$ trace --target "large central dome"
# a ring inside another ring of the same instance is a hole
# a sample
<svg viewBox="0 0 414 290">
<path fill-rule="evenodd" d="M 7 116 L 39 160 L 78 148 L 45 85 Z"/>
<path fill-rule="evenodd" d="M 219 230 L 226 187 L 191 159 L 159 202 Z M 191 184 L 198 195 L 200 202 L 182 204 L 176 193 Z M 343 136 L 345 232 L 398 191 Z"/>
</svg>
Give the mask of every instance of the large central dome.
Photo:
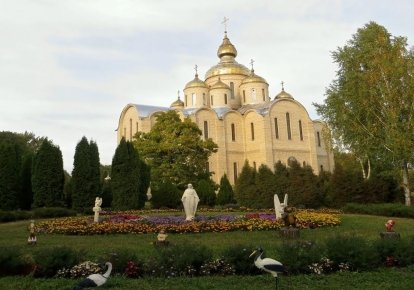
<svg viewBox="0 0 414 290">
<path fill-rule="evenodd" d="M 222 43 L 218 49 L 217 54 L 221 61 L 216 65 L 212 67 L 206 72 L 205 77 L 206 80 L 211 77 L 216 76 L 228 74 L 235 74 L 249 76 L 251 71 L 246 67 L 238 63 L 235 59 L 237 55 L 237 50 L 227 37 L 227 33 L 226 32 Z"/>
</svg>

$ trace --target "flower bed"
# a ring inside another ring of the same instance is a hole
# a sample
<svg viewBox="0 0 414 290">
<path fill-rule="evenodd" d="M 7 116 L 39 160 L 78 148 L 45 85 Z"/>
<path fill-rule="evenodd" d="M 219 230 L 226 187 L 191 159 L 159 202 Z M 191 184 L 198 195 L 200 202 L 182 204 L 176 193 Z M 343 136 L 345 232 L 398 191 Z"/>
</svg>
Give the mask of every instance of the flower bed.
<svg viewBox="0 0 414 290">
<path fill-rule="evenodd" d="M 151 216 L 137 215 L 132 212 L 126 214 L 115 214 L 103 216 L 103 221 L 98 223 L 93 223 L 92 217 L 73 217 L 50 220 L 39 223 L 37 227 L 38 231 L 42 233 L 52 233 L 76 235 L 117 234 L 127 234 L 132 233 L 136 234 L 157 233 L 161 230 L 171 233 L 194 233 L 213 232 L 246 231 L 273 230 L 278 229 L 284 225 L 281 220 L 276 221 L 274 214 L 266 213 L 249 213 L 242 215 L 198 215 L 194 221 L 186 222 L 183 214 L 179 215 L 169 216 L 149 215 Z M 326 226 L 334 226 L 340 224 L 339 214 L 321 212 L 309 210 L 299 210 L 296 215 L 297 217 L 297 224 L 299 228 L 316 228 Z"/>
</svg>

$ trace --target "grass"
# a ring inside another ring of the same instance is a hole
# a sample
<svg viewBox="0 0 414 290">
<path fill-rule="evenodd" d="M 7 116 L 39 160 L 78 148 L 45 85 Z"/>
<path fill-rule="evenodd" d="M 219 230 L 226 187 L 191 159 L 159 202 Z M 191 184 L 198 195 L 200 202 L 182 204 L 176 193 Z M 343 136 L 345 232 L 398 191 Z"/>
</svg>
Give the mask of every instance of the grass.
<svg viewBox="0 0 414 290">
<path fill-rule="evenodd" d="M 136 252 L 139 258 L 145 259 L 154 255 L 155 250 L 151 243 L 156 240 L 156 234 L 103 235 L 95 236 L 38 235 L 38 245 L 34 247 L 26 246 L 28 221 L 20 221 L 0 224 L 0 247 L 16 246 L 29 253 L 38 248 L 48 248 L 52 246 L 63 245 L 86 251 L 85 259 L 95 259 L 101 257 L 105 254 L 124 249 Z M 411 289 L 414 282 L 414 267 L 400 269 L 382 269 L 376 272 L 354 273 L 338 273 L 324 276 L 308 275 L 302 275 L 280 278 L 284 289 L 314 289 Z M 274 289 L 273 278 L 266 274 L 261 276 L 180 278 L 168 279 L 157 278 L 133 279 L 125 279 L 121 277 L 116 277 L 110 280 L 102 289 L 253 289 Z M 223 248 L 236 243 L 255 246 L 259 245 L 266 249 L 267 256 L 277 258 L 276 246 L 281 240 L 277 231 L 248 232 L 209 233 L 193 234 L 169 234 L 168 240 L 176 244 L 191 242 L 204 244 L 213 250 L 215 255 L 219 256 Z M 379 233 L 385 230 L 384 225 L 388 218 L 375 216 L 342 214 L 342 226 L 300 231 L 301 239 L 322 241 L 329 237 L 342 233 L 361 235 L 371 240 L 379 239 Z M 0 279 L 0 289 L 72 289 L 77 281 L 66 279 L 34 279 L 30 277 L 5 277 Z M 396 222 L 395 230 L 405 237 L 413 235 L 414 219 L 393 218 Z"/>
</svg>

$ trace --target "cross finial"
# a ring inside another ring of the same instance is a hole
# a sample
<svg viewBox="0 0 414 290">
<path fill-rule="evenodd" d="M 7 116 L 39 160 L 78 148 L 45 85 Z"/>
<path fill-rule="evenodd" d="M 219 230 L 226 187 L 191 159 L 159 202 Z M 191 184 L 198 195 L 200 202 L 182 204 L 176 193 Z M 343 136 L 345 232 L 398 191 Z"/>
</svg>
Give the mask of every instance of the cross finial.
<svg viewBox="0 0 414 290">
<path fill-rule="evenodd" d="M 197 63 L 194 68 L 195 69 L 196 77 L 198 74 L 198 68 Z"/>
<path fill-rule="evenodd" d="M 224 17 L 222 23 L 224 25 L 225 33 L 227 33 L 227 22 L 230 20 L 228 18 Z"/>
<path fill-rule="evenodd" d="M 284 91 L 284 83 L 285 82 L 281 81 L 282 90 Z"/>
<path fill-rule="evenodd" d="M 255 61 L 252 59 L 250 60 L 251 70 L 254 71 L 254 69 L 253 65 Z"/>
<path fill-rule="evenodd" d="M 180 90 L 177 91 L 178 99 L 180 99 Z"/>
</svg>

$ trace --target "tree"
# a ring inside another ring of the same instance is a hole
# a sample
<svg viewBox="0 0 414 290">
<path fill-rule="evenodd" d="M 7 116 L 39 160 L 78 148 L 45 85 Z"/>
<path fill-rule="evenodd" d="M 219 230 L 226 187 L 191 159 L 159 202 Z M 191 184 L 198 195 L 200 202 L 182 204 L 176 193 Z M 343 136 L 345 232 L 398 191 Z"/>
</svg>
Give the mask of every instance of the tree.
<svg viewBox="0 0 414 290">
<path fill-rule="evenodd" d="M 32 179 L 32 167 L 34 154 L 30 153 L 26 153 L 26 154 L 22 156 L 22 160 L 20 172 L 20 182 L 21 184 L 19 198 L 18 196 L 19 204 L 19 208 L 23 210 L 30 210 L 33 199 L 33 195 L 31 177 Z"/>
<path fill-rule="evenodd" d="M 256 180 L 257 196 L 255 200 L 255 206 L 253 207 L 260 208 L 274 208 L 274 194 L 277 192 L 278 188 L 277 180 L 271 169 L 267 165 L 262 164 L 259 168 L 256 176 Z"/>
<path fill-rule="evenodd" d="M 20 157 L 18 153 L 18 149 L 16 145 L 6 144 L 0 144 L 0 209 L 5 210 L 13 210 L 17 209 L 19 204 L 18 197 L 20 190 L 19 173 L 21 165 L 20 164 Z"/>
<path fill-rule="evenodd" d="M 32 175 L 33 203 L 34 207 L 44 207 L 63 206 L 63 195 L 64 177 L 62 153 L 58 147 L 54 145 L 51 141 L 45 140 L 40 147 L 34 158 Z"/>
<path fill-rule="evenodd" d="M 209 206 L 211 207 L 215 205 L 216 201 L 216 195 L 214 190 L 214 186 L 212 181 L 203 179 L 204 180 L 200 180 L 197 186 L 197 193 L 200 199 L 200 204 L 203 205 Z"/>
<path fill-rule="evenodd" d="M 413 50 L 408 50 L 406 39 L 402 37 L 392 37 L 384 27 L 373 22 L 372 21 L 359 30 L 347 44 L 333 53 L 333 58 L 339 67 L 336 78 L 325 92 L 327 97 L 324 104 L 315 104 L 317 111 L 328 124 L 337 143 L 347 150 L 352 152 L 361 159 L 371 160 L 375 159 L 386 160 L 402 168 L 404 193 L 406 206 L 411 204 L 408 174 L 408 164 L 414 160 L 411 150 L 414 144 L 412 129 L 414 125 L 414 55 Z"/>
<path fill-rule="evenodd" d="M 112 207 L 119 210 L 136 209 L 144 208 L 146 197 L 146 191 L 142 185 L 142 176 L 148 173 L 141 172 L 148 169 L 148 167 L 142 167 L 143 162 L 139 157 L 138 152 L 134 147 L 131 142 L 127 141 L 123 138 L 116 149 L 112 162 L 112 175 L 111 179 L 112 199 Z"/>
<path fill-rule="evenodd" d="M 217 199 L 216 203 L 219 205 L 223 205 L 235 203 L 233 189 L 228 179 L 226 174 L 225 174 L 221 177 L 220 181 L 219 190 L 217 195 Z"/>
<path fill-rule="evenodd" d="M 209 178 L 210 174 L 206 169 L 206 165 L 208 158 L 212 153 L 217 151 L 217 146 L 211 139 L 201 140 L 201 131 L 196 124 L 186 117 L 183 122 L 175 111 L 169 111 L 158 114 L 156 123 L 149 133 L 138 132 L 135 137 L 134 144 L 142 157 L 151 168 L 151 183 L 156 186 L 157 183 L 165 183 L 168 181 L 184 189 L 186 184 L 191 183 L 196 183 L 200 180 Z"/>
<path fill-rule="evenodd" d="M 251 207 L 256 197 L 256 189 L 255 178 L 256 172 L 253 167 L 250 166 L 248 161 L 246 160 L 239 176 L 236 181 L 235 188 L 235 196 L 238 204 L 247 207 Z"/>
<path fill-rule="evenodd" d="M 286 166 L 279 160 L 278 162 L 274 164 L 274 172 L 276 188 L 274 190 L 274 194 L 278 195 L 280 201 L 284 200 L 284 197 L 287 192 L 287 191 L 289 184 L 289 172 Z"/>
<path fill-rule="evenodd" d="M 151 203 L 153 208 L 178 208 L 181 204 L 181 199 L 180 192 L 176 186 L 170 182 L 166 182 L 161 184 L 157 187 L 153 189 L 152 194 Z"/>
<path fill-rule="evenodd" d="M 99 151 L 96 143 L 92 141 L 88 142 L 87 138 L 84 136 L 78 143 L 75 150 L 74 160 L 74 164 L 71 181 L 71 197 L 73 209 L 83 212 L 86 211 L 90 211 L 93 206 L 93 203 L 96 197 L 101 195 L 100 182 L 100 172 Z"/>
</svg>

